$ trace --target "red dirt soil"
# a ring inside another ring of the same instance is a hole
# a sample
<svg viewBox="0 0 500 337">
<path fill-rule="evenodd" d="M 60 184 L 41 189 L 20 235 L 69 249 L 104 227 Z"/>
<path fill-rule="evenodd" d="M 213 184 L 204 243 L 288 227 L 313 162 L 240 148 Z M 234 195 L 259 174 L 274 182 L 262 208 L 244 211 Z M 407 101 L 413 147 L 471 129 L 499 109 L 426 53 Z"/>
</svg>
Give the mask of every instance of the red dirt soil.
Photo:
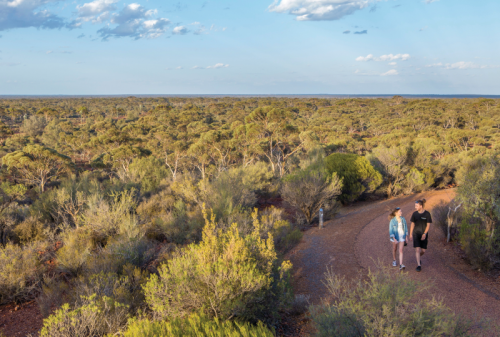
<svg viewBox="0 0 500 337">
<path fill-rule="evenodd" d="M 328 293 L 322 282 L 327 268 L 331 268 L 335 273 L 351 279 L 366 275 L 369 268 L 375 268 L 375 261 L 379 261 L 389 267 L 392 261 L 391 245 L 388 232 L 388 216 L 390 208 L 401 207 L 408 223 L 414 208 L 414 201 L 423 198 L 427 199 L 426 209 L 432 213 L 432 207 L 443 201 L 449 201 L 454 197 L 455 191 L 449 189 L 375 202 L 363 202 L 342 209 L 340 214 L 334 219 L 325 223 L 325 229 L 314 228 L 306 232 L 301 242 L 287 255 L 294 267 L 294 285 L 295 293 L 310 296 L 310 303 L 319 304 L 322 299 L 328 299 Z M 428 250 L 422 258 L 422 272 L 415 272 L 416 262 L 412 241 L 404 250 L 404 263 L 407 267 L 406 271 L 411 278 L 423 283 L 433 283 L 428 295 L 443 298 L 445 304 L 457 313 L 462 313 L 471 318 L 489 318 L 494 323 L 500 323 L 500 281 L 473 269 L 460 255 L 455 252 L 451 243 L 447 244 L 442 231 L 435 226 L 431 226 Z"/>
<path fill-rule="evenodd" d="M 0 306 L 0 331 L 6 336 L 29 336 L 30 334 L 33 336 L 38 336 L 38 332 L 42 326 L 43 319 L 36 301 L 30 302 L 18 305 L 11 304 Z"/>
</svg>

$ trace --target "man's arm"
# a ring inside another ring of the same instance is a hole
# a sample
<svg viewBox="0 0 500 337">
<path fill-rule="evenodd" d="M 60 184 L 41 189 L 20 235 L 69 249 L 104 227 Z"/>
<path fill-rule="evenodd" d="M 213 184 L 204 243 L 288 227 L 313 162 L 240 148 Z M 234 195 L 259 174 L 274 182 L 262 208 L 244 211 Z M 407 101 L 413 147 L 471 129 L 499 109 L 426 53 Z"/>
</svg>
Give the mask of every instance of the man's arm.
<svg viewBox="0 0 500 337">
<path fill-rule="evenodd" d="M 410 239 L 412 239 L 414 227 L 415 227 L 415 223 L 413 222 L 411 222 L 410 235 Z"/>
<path fill-rule="evenodd" d="M 429 212 L 428 219 L 428 220 L 426 228 L 424 232 L 424 233 L 426 236 L 427 238 L 427 235 L 430 229 L 430 226 L 432 222 L 432 218 L 430 213 Z"/>
</svg>

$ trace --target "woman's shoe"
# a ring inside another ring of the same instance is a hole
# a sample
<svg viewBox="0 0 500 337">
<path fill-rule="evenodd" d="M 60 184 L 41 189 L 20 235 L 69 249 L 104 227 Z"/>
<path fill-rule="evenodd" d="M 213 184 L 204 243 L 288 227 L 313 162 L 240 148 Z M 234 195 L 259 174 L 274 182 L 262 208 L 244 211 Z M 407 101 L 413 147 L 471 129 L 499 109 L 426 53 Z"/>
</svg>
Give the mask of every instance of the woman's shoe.
<svg viewBox="0 0 500 337">
<path fill-rule="evenodd" d="M 400 265 L 400 269 L 399 267 L 400 271 L 401 271 L 405 269 L 405 265 L 401 264 L 403 265 Z"/>
<path fill-rule="evenodd" d="M 395 259 L 392 263 L 393 268 L 394 267 L 397 267 L 397 262 Z"/>
</svg>

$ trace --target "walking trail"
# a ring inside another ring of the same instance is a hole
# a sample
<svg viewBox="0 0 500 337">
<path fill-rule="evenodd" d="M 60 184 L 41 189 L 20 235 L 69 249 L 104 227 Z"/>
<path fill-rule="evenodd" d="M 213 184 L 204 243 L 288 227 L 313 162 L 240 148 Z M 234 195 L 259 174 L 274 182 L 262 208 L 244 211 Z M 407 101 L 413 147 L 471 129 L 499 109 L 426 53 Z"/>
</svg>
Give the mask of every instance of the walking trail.
<svg viewBox="0 0 500 337">
<path fill-rule="evenodd" d="M 377 260 L 389 267 L 392 261 L 391 245 L 388 232 L 388 216 L 390 208 L 401 207 L 409 225 L 409 220 L 414 210 L 414 201 L 421 198 L 427 198 L 426 209 L 432 213 L 432 208 L 441 202 L 449 202 L 454 196 L 454 190 L 441 190 L 405 197 L 382 201 L 361 203 L 343 209 L 336 219 L 326 222 L 324 229 L 314 228 L 306 232 L 301 242 L 288 256 L 294 266 L 294 285 L 296 294 L 310 295 L 310 302 L 317 304 L 329 296 L 322 282 L 327 268 L 331 268 L 335 274 L 344 275 L 348 280 L 367 274 L 369 269 L 375 270 Z M 490 318 L 494 323 L 500 323 L 500 278 L 495 279 L 471 268 L 452 248 L 452 244 L 447 244 L 443 232 L 436 226 L 431 226 L 428 250 L 422 258 L 422 272 L 415 272 L 416 264 L 415 253 L 411 241 L 404 249 L 404 262 L 408 276 L 419 282 L 432 285 L 428 295 L 442 298 L 445 304 L 458 313 L 460 312 L 470 317 Z"/>
</svg>

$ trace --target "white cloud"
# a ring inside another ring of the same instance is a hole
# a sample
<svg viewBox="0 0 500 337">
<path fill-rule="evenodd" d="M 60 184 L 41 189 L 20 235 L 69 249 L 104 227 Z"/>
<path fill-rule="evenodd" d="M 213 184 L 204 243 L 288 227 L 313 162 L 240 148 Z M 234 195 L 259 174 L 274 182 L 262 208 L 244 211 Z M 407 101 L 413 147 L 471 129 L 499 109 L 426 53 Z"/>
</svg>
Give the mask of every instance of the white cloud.
<svg viewBox="0 0 500 337">
<path fill-rule="evenodd" d="M 110 37 L 132 37 L 136 39 L 145 38 L 157 38 L 165 33 L 170 22 L 170 20 L 163 18 L 153 19 L 151 17 L 157 14 L 157 10 L 146 10 L 141 4 L 133 3 L 124 7 L 120 12 L 112 14 L 111 18 L 107 26 L 97 31 L 97 32 L 104 41 Z M 113 28 L 110 28 L 110 24 L 116 24 L 117 26 Z"/>
<path fill-rule="evenodd" d="M 397 62 L 391 62 L 387 64 L 394 66 L 397 65 Z"/>
<path fill-rule="evenodd" d="M 24 28 L 31 27 L 48 29 L 61 28 L 66 26 L 67 24 L 64 19 L 56 15 L 50 13 L 50 11 L 42 8 L 51 3 L 59 2 L 56 0 L 0 0 L 0 31 L 17 28 Z"/>
<path fill-rule="evenodd" d="M 82 21 L 103 22 L 109 18 L 109 12 L 116 9 L 115 5 L 119 0 L 95 0 L 95 1 L 83 4 L 76 7 L 77 9 L 78 18 Z"/>
<path fill-rule="evenodd" d="M 190 69 L 193 69 L 197 70 L 204 69 L 204 68 L 199 66 L 195 66 Z"/>
<path fill-rule="evenodd" d="M 367 7 L 372 3 L 378 2 L 380 0 L 276 0 L 269 6 L 269 10 L 273 12 L 284 13 L 286 12 L 295 16 L 297 20 L 302 21 L 333 20 L 337 20 L 356 11 Z"/>
<path fill-rule="evenodd" d="M 426 0 L 424 1 L 427 5 L 428 4 L 439 1 L 440 0 Z"/>
<path fill-rule="evenodd" d="M 393 69 L 390 70 L 386 72 L 381 74 L 381 76 L 390 76 L 397 75 L 399 74 L 397 70 Z"/>
<path fill-rule="evenodd" d="M 392 55 L 394 54 L 389 54 L 387 55 L 383 55 L 380 57 L 380 61 L 390 61 L 402 59 L 400 60 L 404 61 L 409 60 L 410 56 L 409 54 L 400 54 Z"/>
<path fill-rule="evenodd" d="M 356 61 L 363 62 L 374 60 L 374 56 L 371 54 L 367 55 L 366 57 L 360 56 L 356 58 Z"/>
<path fill-rule="evenodd" d="M 370 61 L 389 61 L 400 60 L 404 61 L 409 60 L 411 56 L 408 54 L 397 54 L 395 55 L 391 54 L 383 55 L 379 57 L 374 57 L 372 53 L 366 56 L 367 57 L 360 56 L 355 59 L 357 61 L 363 62 Z"/>
<path fill-rule="evenodd" d="M 186 28 L 188 27 L 182 26 L 178 26 L 174 28 L 172 32 L 173 32 L 173 34 L 179 35 L 183 35 L 189 32 L 190 31 Z"/>
<path fill-rule="evenodd" d="M 179 66 L 175 68 L 175 69 L 179 70 L 184 68 L 181 66 Z"/>
<path fill-rule="evenodd" d="M 447 69 L 457 69 L 461 70 L 468 69 L 481 69 L 492 68 L 496 68 L 496 66 L 480 65 L 472 62 L 468 62 L 460 61 L 462 62 L 450 63 L 440 63 L 442 62 L 427 65 L 424 67 L 437 67 Z"/>
<path fill-rule="evenodd" d="M 226 68 L 230 66 L 228 64 L 218 63 L 213 66 L 208 66 L 207 69 L 213 69 Z"/>
</svg>

